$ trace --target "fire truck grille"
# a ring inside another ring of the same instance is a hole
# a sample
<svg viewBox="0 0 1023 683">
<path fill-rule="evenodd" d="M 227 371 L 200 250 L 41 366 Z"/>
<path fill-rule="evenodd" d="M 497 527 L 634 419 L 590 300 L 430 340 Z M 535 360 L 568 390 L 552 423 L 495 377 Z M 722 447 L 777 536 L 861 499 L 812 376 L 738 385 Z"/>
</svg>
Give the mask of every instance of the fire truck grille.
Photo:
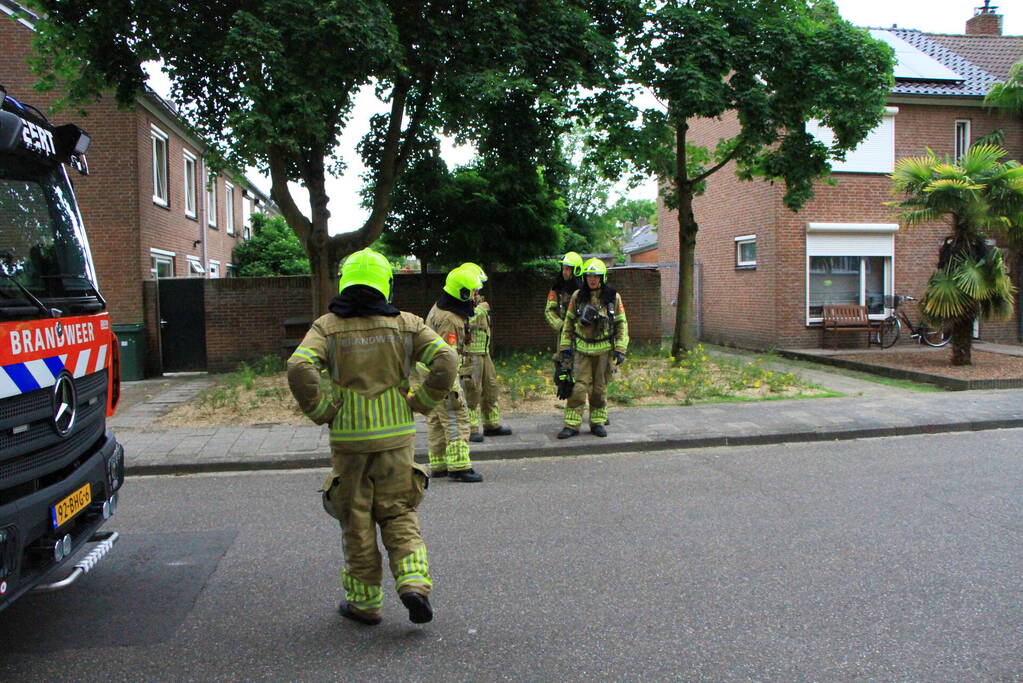
<svg viewBox="0 0 1023 683">
<path fill-rule="evenodd" d="M 0 401 L 0 470 L 0 489 L 64 466 L 74 454 L 83 452 L 102 435 L 105 423 L 107 376 L 104 370 L 75 380 L 77 395 L 77 413 L 74 426 L 69 436 L 61 437 L 52 425 L 52 388 L 44 388 Z"/>
</svg>

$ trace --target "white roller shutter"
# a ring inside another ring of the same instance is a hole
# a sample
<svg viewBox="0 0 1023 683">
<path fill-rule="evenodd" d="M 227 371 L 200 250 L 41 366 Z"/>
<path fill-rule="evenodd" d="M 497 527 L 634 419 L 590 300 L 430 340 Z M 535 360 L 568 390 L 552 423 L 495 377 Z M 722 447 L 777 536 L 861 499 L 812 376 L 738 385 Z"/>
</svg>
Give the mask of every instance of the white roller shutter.
<svg viewBox="0 0 1023 683">
<path fill-rule="evenodd" d="M 894 169 L 894 136 L 895 114 L 899 111 L 894 107 L 888 107 L 879 125 L 855 148 L 847 153 L 844 161 L 831 161 L 833 172 L 868 173 L 891 173 Z M 817 121 L 808 121 L 806 125 L 807 132 L 821 142 L 829 147 L 834 144 L 834 133 Z"/>
<path fill-rule="evenodd" d="M 867 233 L 807 233 L 807 256 L 879 256 L 892 257 L 894 250 L 894 235 L 890 233 L 873 234 Z"/>
</svg>

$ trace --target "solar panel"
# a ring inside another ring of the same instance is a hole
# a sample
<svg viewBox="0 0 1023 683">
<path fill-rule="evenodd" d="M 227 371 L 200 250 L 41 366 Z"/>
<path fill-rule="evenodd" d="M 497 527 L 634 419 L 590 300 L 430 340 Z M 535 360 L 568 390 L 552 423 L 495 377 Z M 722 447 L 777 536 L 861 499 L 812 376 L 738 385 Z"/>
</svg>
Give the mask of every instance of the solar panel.
<svg viewBox="0 0 1023 683">
<path fill-rule="evenodd" d="M 895 50 L 896 61 L 894 76 L 896 80 L 945 81 L 965 81 L 964 77 L 958 74 L 890 32 L 882 29 L 869 29 L 872 36 L 877 39 L 885 42 Z"/>
</svg>

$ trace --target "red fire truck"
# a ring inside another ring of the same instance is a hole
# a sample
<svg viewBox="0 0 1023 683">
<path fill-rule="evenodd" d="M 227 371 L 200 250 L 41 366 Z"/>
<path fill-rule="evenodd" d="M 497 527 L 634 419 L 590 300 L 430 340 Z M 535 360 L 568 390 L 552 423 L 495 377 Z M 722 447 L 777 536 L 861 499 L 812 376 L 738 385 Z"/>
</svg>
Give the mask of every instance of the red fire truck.
<svg viewBox="0 0 1023 683">
<path fill-rule="evenodd" d="M 41 112 L 10 97 L 0 85 L 0 611 L 30 590 L 54 590 L 70 583 L 90 569 L 112 547 L 118 535 L 98 530 L 115 511 L 124 471 L 123 449 L 106 427 L 106 418 L 113 414 L 120 396 L 118 341 L 112 331 L 105 301 L 99 291 L 89 246 L 66 166 L 87 175 L 86 151 L 91 138 L 75 125 L 52 126 Z M 87 544 L 95 544 L 65 579 L 45 584 Z"/>
</svg>

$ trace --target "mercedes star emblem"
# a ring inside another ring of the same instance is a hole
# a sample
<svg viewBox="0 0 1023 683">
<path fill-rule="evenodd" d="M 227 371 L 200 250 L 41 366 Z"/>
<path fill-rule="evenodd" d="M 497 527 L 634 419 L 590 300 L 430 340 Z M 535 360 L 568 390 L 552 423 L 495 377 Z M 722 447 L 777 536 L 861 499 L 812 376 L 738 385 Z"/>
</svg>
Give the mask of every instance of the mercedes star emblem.
<svg viewBox="0 0 1023 683">
<path fill-rule="evenodd" d="M 53 397 L 53 420 L 54 426 L 59 435 L 65 436 L 72 430 L 75 421 L 77 404 L 77 396 L 72 376 L 66 372 L 58 376 L 54 386 Z"/>
</svg>

